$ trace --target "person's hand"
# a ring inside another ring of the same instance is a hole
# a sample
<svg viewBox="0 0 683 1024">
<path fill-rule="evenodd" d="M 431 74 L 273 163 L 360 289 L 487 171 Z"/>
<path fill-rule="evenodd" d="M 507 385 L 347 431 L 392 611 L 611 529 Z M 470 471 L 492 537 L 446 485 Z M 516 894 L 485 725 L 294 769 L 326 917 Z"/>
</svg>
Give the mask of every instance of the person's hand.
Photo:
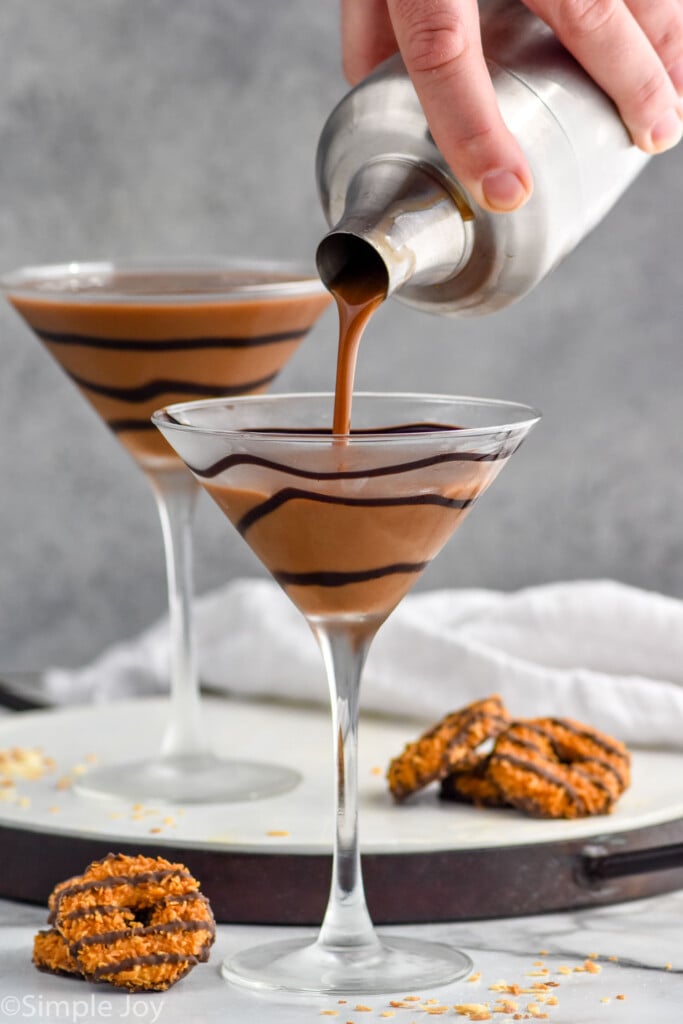
<svg viewBox="0 0 683 1024">
<path fill-rule="evenodd" d="M 534 187 L 523 151 L 503 123 L 482 52 L 477 0 L 341 0 L 343 61 L 346 78 L 354 85 L 392 52 L 400 50 L 424 110 L 436 145 L 461 181 L 482 206 L 492 211 L 508 211 L 524 204 Z M 616 104 L 636 146 L 654 154 L 672 147 L 681 139 L 683 102 L 683 0 L 525 0 L 526 6 L 544 20 L 573 55 Z"/>
</svg>

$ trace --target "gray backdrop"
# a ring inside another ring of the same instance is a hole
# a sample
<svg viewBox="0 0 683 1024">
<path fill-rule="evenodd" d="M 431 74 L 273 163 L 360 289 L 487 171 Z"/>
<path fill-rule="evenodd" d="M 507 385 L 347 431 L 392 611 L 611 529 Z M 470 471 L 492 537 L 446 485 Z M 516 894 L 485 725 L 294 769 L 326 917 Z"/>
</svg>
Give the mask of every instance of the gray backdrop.
<svg viewBox="0 0 683 1024">
<path fill-rule="evenodd" d="M 0 270 L 31 262 L 165 253 L 311 257 L 324 227 L 314 184 L 313 163 L 317 136 L 329 111 L 345 89 L 340 69 L 336 3 L 329 0 L 2 0 L 0 7 Z M 680 596 L 683 592 L 683 432 L 679 424 L 683 379 L 681 241 L 683 236 L 682 149 L 655 160 L 613 213 L 536 292 L 511 310 L 477 321 L 438 320 L 390 302 L 376 318 L 363 346 L 357 376 L 359 387 L 463 391 L 529 401 L 543 408 L 545 420 L 424 579 L 423 586 L 478 586 L 508 589 L 551 580 L 606 576 Z M 134 634 L 161 614 L 165 605 L 161 541 L 154 506 L 143 477 L 14 314 L 2 305 L 0 316 L 3 415 L 0 424 L 0 670 L 84 663 L 113 640 Z M 202 499 L 196 530 L 197 587 L 201 592 L 238 574 L 259 574 L 260 568 L 207 499 Z M 282 377 L 277 389 L 331 387 L 335 351 L 335 317 L 330 309 Z"/>
</svg>

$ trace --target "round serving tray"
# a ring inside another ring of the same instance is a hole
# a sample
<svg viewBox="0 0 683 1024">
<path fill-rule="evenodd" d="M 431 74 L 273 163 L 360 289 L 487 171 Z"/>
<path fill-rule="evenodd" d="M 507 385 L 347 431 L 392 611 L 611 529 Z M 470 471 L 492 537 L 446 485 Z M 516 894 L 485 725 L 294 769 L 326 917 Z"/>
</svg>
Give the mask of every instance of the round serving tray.
<svg viewBox="0 0 683 1024">
<path fill-rule="evenodd" d="M 0 750 L 39 748 L 54 764 L 40 777 L 0 788 L 0 896 L 44 903 L 55 882 L 82 871 L 89 861 L 111 851 L 153 854 L 184 862 L 200 880 L 219 921 L 241 923 L 316 924 L 322 919 L 330 878 L 333 777 L 330 716 L 320 708 L 205 698 L 206 719 L 215 751 L 228 758 L 280 763 L 299 771 L 302 782 L 292 791 L 272 798 L 221 805 L 189 804 L 181 806 L 102 799 L 78 794 L 78 780 L 100 765 L 136 760 L 158 751 L 166 713 L 166 701 L 147 698 L 110 704 L 14 714 L 0 721 Z M 486 810 L 439 801 L 434 787 L 398 807 L 388 795 L 384 774 L 389 760 L 428 723 L 366 716 L 360 728 L 360 825 L 366 892 L 376 923 L 439 921 L 508 916 L 621 901 L 683 887 L 683 862 L 678 849 L 683 840 L 683 755 L 675 752 L 635 750 L 632 785 L 610 816 L 568 821 L 535 820 L 511 810 Z"/>
</svg>

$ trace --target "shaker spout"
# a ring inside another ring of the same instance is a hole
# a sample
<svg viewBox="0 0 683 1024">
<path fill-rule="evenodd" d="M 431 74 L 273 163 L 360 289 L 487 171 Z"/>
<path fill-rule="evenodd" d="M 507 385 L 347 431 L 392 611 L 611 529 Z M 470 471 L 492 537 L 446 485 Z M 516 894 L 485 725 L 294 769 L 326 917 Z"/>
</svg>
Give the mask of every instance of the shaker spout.
<svg viewBox="0 0 683 1024">
<path fill-rule="evenodd" d="M 359 168 L 350 181 L 341 218 L 317 246 L 316 261 L 321 279 L 327 287 L 347 268 L 370 276 L 387 297 L 407 283 L 432 286 L 452 278 L 465 262 L 470 248 L 467 225 L 453 196 L 434 174 L 408 159 L 398 157 L 373 160 Z"/>
</svg>

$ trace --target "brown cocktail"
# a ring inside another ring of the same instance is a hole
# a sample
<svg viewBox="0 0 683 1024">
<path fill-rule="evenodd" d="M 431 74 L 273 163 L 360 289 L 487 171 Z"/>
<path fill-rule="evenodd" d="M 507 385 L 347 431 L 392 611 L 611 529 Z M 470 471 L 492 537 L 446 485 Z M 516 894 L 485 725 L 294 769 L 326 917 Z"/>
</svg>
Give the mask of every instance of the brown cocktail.
<svg viewBox="0 0 683 1024">
<path fill-rule="evenodd" d="M 280 766 L 219 759 L 210 751 L 201 711 L 191 635 L 191 523 L 198 487 L 185 466 L 151 423 L 151 412 L 162 404 L 183 399 L 259 393 L 267 389 L 328 304 L 330 297 L 311 270 L 286 263 L 232 263 L 221 259 L 180 263 L 84 263 L 26 268 L 4 276 L 0 286 L 11 303 L 145 473 L 156 498 L 164 536 L 168 580 L 171 633 L 171 709 L 160 756 L 135 764 L 106 766 L 90 772 L 79 781 L 78 791 L 140 800 L 153 799 L 180 803 L 253 799 L 286 790 L 297 782 L 296 774 Z"/>
</svg>

